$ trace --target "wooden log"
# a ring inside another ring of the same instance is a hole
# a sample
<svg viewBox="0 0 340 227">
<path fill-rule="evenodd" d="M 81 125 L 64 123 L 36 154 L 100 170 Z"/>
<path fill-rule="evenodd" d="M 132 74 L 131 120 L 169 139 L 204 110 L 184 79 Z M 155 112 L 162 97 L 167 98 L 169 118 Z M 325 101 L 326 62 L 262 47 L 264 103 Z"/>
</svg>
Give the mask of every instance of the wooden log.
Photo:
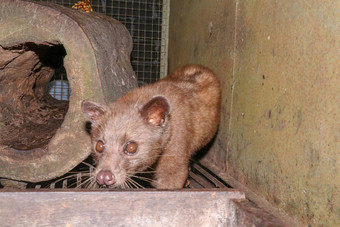
<svg viewBox="0 0 340 227">
<path fill-rule="evenodd" d="M 65 173 L 85 159 L 90 154 L 90 140 L 85 128 L 86 120 L 80 109 L 82 100 L 87 99 L 102 103 L 113 101 L 137 86 L 137 80 L 130 64 L 130 55 L 132 48 L 132 41 L 128 31 L 121 23 L 110 17 L 96 13 L 89 13 L 48 3 L 14 0 L 1 0 L 0 9 L 0 164 L 0 177 L 24 181 L 35 182 L 52 179 Z M 48 94 L 47 85 L 53 75 L 60 67 L 64 67 L 67 74 L 71 94 L 69 102 L 57 100 Z"/>
</svg>

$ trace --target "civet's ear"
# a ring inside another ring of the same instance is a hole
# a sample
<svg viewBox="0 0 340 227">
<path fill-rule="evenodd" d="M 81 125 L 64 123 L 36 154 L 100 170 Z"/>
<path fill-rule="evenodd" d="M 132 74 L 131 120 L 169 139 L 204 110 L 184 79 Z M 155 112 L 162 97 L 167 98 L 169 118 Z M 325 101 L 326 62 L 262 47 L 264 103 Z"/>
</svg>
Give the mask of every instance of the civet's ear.
<svg viewBox="0 0 340 227">
<path fill-rule="evenodd" d="M 104 114 L 107 110 L 107 107 L 91 101 L 86 101 L 86 100 L 82 102 L 82 106 L 81 107 L 82 111 L 89 119 L 92 123 L 96 123 Z"/>
<path fill-rule="evenodd" d="M 160 96 L 156 96 L 151 99 L 148 103 L 144 105 L 141 111 L 141 115 L 145 121 L 149 124 L 157 126 L 163 126 L 165 122 L 167 117 L 170 112 L 170 106 L 169 102 L 166 97 Z"/>
</svg>

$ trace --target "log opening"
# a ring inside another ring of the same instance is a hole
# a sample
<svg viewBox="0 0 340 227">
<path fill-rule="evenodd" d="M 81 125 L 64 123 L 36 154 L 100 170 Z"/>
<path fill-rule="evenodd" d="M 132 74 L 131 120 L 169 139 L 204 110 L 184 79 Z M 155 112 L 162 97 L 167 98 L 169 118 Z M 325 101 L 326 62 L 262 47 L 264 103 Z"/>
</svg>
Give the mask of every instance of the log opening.
<svg viewBox="0 0 340 227">
<path fill-rule="evenodd" d="M 60 100 L 52 97 L 49 93 L 49 83 L 55 72 L 63 68 L 63 60 L 66 54 L 65 48 L 58 42 L 53 43 L 47 42 L 41 43 L 29 42 L 25 42 L 6 47 L 0 46 L 0 126 L 0 145 L 17 150 L 23 151 L 47 147 L 49 141 L 55 134 L 58 129 L 61 125 L 68 110 L 69 105 L 68 101 Z"/>
</svg>

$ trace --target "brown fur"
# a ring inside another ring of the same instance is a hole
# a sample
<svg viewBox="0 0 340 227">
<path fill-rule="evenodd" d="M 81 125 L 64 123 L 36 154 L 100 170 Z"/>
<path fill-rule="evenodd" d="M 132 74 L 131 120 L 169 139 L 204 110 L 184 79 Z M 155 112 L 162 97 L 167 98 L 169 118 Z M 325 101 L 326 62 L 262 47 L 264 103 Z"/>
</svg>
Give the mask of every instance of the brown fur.
<svg viewBox="0 0 340 227">
<path fill-rule="evenodd" d="M 114 185 L 122 185 L 126 178 L 151 166 L 155 169 L 155 179 L 154 186 L 158 188 L 175 189 L 182 188 L 188 175 L 188 165 L 191 155 L 210 141 L 216 133 L 220 116 L 220 83 L 212 71 L 205 67 L 197 65 L 187 65 L 177 70 L 165 78 L 157 82 L 134 90 L 107 106 L 104 106 L 84 100 L 82 108 L 92 122 L 91 136 L 97 168 L 96 174 L 103 170 L 112 174 Z M 129 140 L 138 143 L 138 150 L 134 155 L 129 155 L 124 152 L 124 146 Z M 98 140 L 104 141 L 105 147 L 103 154 L 95 153 L 95 147 Z"/>
</svg>

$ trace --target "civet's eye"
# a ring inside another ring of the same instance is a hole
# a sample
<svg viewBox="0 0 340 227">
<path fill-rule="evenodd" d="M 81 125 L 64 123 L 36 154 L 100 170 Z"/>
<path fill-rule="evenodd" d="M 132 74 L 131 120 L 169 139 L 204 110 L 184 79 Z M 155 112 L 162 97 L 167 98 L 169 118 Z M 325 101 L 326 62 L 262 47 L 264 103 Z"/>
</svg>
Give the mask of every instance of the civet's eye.
<svg viewBox="0 0 340 227">
<path fill-rule="evenodd" d="M 138 147 L 137 143 L 133 141 L 130 141 L 126 143 L 124 147 L 124 152 L 129 155 L 135 155 L 133 154 L 137 153 Z"/>
<path fill-rule="evenodd" d="M 104 151 L 105 146 L 103 141 L 99 140 L 96 145 L 96 149 L 95 147 L 96 151 L 96 152 L 101 153 Z"/>
</svg>

